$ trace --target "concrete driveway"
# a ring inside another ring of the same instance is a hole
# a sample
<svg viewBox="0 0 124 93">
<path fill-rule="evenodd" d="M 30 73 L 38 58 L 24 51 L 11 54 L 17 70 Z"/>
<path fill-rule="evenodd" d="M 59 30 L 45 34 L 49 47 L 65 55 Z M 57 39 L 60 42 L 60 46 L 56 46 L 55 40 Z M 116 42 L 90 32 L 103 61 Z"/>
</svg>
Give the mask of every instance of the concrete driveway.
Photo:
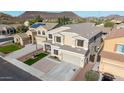
<svg viewBox="0 0 124 93">
<path fill-rule="evenodd" d="M 27 45 L 23 48 L 8 54 L 5 56 L 16 59 L 26 55 L 30 53 L 31 53 L 36 50 L 36 44 L 29 44 Z M 37 45 L 37 49 L 39 49 L 43 47 L 41 45 Z"/>
<path fill-rule="evenodd" d="M 66 62 L 62 62 L 58 61 L 57 63 L 57 61 L 52 59 L 48 57 L 46 57 L 44 58 L 32 65 L 32 67 L 36 68 L 36 69 L 40 70 L 40 71 L 45 73 L 43 77 L 41 77 L 45 79 L 43 80 L 54 81 L 67 81 L 71 80 L 79 73 L 80 69 L 81 68 L 77 66 Z"/>
</svg>

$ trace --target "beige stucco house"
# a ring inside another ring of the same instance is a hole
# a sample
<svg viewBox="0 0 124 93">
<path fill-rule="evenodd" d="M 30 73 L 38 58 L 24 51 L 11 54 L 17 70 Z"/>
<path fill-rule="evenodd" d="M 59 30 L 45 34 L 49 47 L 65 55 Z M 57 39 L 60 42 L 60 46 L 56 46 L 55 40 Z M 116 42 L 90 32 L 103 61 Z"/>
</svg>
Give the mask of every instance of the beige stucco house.
<svg viewBox="0 0 124 93">
<path fill-rule="evenodd" d="M 83 66 L 90 61 L 90 58 L 96 54 L 98 49 L 99 49 L 101 42 L 102 33 L 100 28 L 95 26 L 95 24 L 91 23 L 81 23 L 79 24 L 74 24 L 62 26 L 51 30 L 46 33 L 47 37 L 47 41 L 42 42 L 43 47 L 44 51 L 45 51 L 49 52 L 51 56 L 55 57 L 60 60 L 61 63 L 63 61 L 68 62 L 74 64 L 81 67 L 85 67 Z"/>
<path fill-rule="evenodd" d="M 51 29 L 55 27 L 57 24 L 55 23 L 43 23 L 37 22 L 39 23 L 36 23 L 29 27 L 29 30 L 25 33 L 20 34 L 20 33 L 15 35 L 14 38 L 14 42 L 16 43 L 20 43 L 20 45 L 25 46 L 25 45 L 30 43 L 33 44 L 37 42 L 37 44 L 41 44 L 43 43 L 41 42 L 46 40 L 46 32 Z M 24 37 L 28 38 L 25 43 L 24 39 L 25 41 Z"/>
<path fill-rule="evenodd" d="M 115 30 L 114 28 L 110 34 L 109 33 L 107 37 L 104 41 L 104 46 L 103 50 L 101 54 L 101 60 L 99 70 L 101 73 L 107 73 L 111 74 L 115 76 L 123 77 L 124 79 L 124 29 L 117 29 Z"/>
<path fill-rule="evenodd" d="M 15 35 L 14 36 L 14 42 L 21 45 L 21 46 L 25 46 L 25 44 L 29 44 L 31 41 L 30 42 L 30 37 L 25 33 L 19 33 Z"/>
</svg>

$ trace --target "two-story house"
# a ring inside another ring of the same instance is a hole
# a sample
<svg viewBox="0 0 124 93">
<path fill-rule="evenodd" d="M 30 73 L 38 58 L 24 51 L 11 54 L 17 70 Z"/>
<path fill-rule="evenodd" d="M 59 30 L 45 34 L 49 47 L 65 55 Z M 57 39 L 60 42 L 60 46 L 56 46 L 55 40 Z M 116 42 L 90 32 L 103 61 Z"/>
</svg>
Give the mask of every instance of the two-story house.
<svg viewBox="0 0 124 93">
<path fill-rule="evenodd" d="M 104 41 L 104 46 L 103 50 L 101 54 L 101 60 L 100 64 L 99 71 L 103 73 L 103 74 L 106 73 L 113 74 L 111 75 L 122 77 L 124 78 L 124 29 L 114 29 L 114 31 L 113 29 L 109 35 L 108 33 L 108 35 Z"/>
<path fill-rule="evenodd" d="M 78 66 L 82 67 L 87 63 L 90 61 L 90 57 L 95 55 L 100 46 L 101 42 L 102 32 L 99 27 L 96 27 L 94 23 L 82 23 L 78 24 L 74 24 L 62 26 L 54 29 L 47 32 L 47 41 L 43 42 L 43 47 L 44 51 L 50 52 L 50 55 L 56 57 L 61 61 L 69 62 Z"/>
</svg>

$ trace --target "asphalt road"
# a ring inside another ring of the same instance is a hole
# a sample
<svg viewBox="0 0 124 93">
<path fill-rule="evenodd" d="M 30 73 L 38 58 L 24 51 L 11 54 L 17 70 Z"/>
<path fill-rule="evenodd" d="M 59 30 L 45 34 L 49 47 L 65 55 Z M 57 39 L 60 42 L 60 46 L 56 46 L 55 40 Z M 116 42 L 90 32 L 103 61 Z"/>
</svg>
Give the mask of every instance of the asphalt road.
<svg viewBox="0 0 124 93">
<path fill-rule="evenodd" d="M 0 81 L 40 81 L 37 77 L 33 76 L 29 73 L 28 73 L 21 69 L 6 61 L 0 57 Z"/>
</svg>

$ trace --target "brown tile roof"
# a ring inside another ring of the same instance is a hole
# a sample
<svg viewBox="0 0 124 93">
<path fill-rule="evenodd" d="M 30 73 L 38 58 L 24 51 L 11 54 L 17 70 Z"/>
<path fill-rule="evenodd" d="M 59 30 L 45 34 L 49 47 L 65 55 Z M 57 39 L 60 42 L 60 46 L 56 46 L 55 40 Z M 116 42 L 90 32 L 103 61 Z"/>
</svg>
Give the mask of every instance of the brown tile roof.
<svg viewBox="0 0 124 93">
<path fill-rule="evenodd" d="M 122 37 L 124 37 L 124 29 L 113 29 L 108 35 L 105 40 L 110 39 Z"/>
<path fill-rule="evenodd" d="M 101 57 L 114 60 L 122 62 L 124 62 L 124 55 L 122 54 L 113 53 L 104 51 L 101 52 Z"/>
</svg>

